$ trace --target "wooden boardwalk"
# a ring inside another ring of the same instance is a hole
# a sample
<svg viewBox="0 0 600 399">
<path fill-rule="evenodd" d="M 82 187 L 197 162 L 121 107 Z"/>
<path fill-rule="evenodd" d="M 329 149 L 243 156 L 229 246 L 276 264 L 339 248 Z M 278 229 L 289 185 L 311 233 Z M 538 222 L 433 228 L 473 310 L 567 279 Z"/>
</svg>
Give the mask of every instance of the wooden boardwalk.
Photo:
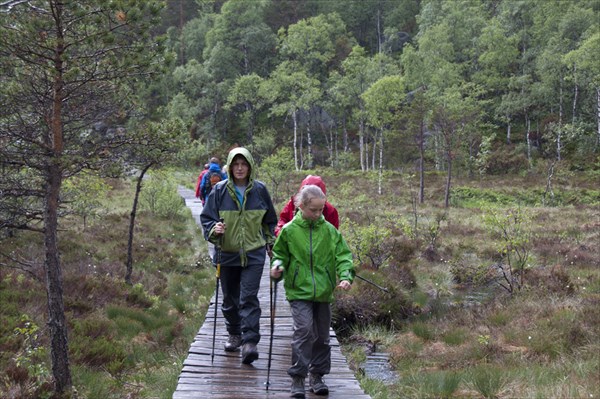
<svg viewBox="0 0 600 399">
<path fill-rule="evenodd" d="M 211 301 L 205 321 L 191 345 L 187 358 L 184 362 L 173 399 L 196 399 L 213 398 L 218 399 L 253 398 L 289 398 L 291 379 L 286 372 L 291 364 L 291 351 L 292 321 L 289 305 L 285 299 L 283 284 L 278 284 L 272 356 L 269 382 L 267 391 L 267 372 L 270 335 L 270 284 L 268 272 L 269 266 L 266 262 L 261 283 L 259 298 L 262 310 L 261 323 L 261 340 L 258 346 L 259 358 L 250 365 L 241 364 L 241 352 L 224 352 L 223 346 L 227 338 L 224 322 L 218 303 L 216 337 L 214 359 L 211 363 L 214 314 L 214 295 Z M 361 388 L 341 351 L 334 332 L 330 329 L 332 352 L 332 365 L 330 374 L 323 377 L 330 390 L 329 396 L 318 396 L 309 392 L 307 383 L 307 398 L 356 399 L 369 399 Z M 197 221 L 201 206 L 200 201 L 195 199 L 193 191 L 180 187 L 179 191 Z M 219 303 L 223 296 L 219 292 Z"/>
</svg>

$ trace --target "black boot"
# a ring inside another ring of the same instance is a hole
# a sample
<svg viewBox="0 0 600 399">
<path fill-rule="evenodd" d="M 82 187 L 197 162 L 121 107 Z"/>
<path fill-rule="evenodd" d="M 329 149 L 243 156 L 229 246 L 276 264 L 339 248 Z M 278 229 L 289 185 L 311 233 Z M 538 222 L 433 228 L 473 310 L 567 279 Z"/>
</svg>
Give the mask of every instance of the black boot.
<svg viewBox="0 0 600 399">
<path fill-rule="evenodd" d="M 317 395 L 326 395 L 329 393 L 328 386 L 323 382 L 322 375 L 318 374 L 314 374 L 310 373 L 309 380 L 310 390 L 313 392 Z"/>
<path fill-rule="evenodd" d="M 305 398 L 305 378 L 301 376 L 293 376 L 292 379 L 293 377 L 291 388 L 291 393 L 290 397 L 295 398 Z"/>
<path fill-rule="evenodd" d="M 242 363 L 245 364 L 250 364 L 257 359 L 258 359 L 259 355 L 256 348 L 256 344 L 252 343 L 245 343 L 242 348 Z"/>
<path fill-rule="evenodd" d="M 233 352 L 238 350 L 241 345 L 242 339 L 240 335 L 234 335 L 230 334 L 227 341 L 224 346 L 224 350 L 228 352 Z"/>
</svg>

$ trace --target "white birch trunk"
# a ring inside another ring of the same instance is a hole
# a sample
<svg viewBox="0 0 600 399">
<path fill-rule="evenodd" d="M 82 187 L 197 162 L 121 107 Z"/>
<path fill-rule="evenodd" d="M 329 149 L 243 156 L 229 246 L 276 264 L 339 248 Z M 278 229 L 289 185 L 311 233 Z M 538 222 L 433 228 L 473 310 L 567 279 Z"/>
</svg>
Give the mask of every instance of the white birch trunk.
<svg viewBox="0 0 600 399">
<path fill-rule="evenodd" d="M 365 152 L 364 133 L 364 121 L 361 117 L 361 119 L 359 123 L 359 152 L 360 157 L 361 171 L 365 172 L 365 165 L 364 156 Z"/>
<path fill-rule="evenodd" d="M 383 128 L 380 132 L 380 136 L 379 155 L 379 163 L 378 184 L 378 194 L 380 195 L 382 194 L 382 190 L 383 168 L 383 148 L 384 144 L 383 133 Z"/>
<path fill-rule="evenodd" d="M 561 155 L 562 141 L 561 143 L 562 136 L 563 114 L 564 113 L 563 106 L 563 81 L 561 77 L 559 93 L 559 117 L 557 133 L 557 149 L 556 147 L 557 155 L 557 160 L 561 161 Z"/>
<path fill-rule="evenodd" d="M 597 146 L 600 145 L 600 87 L 598 87 L 596 88 L 597 98 Z"/>
<path fill-rule="evenodd" d="M 573 102 L 572 109 L 572 124 L 575 125 L 576 117 L 576 110 L 578 98 L 579 91 L 579 87 L 577 83 L 577 81 L 575 81 L 574 88 Z M 573 75 L 576 76 L 576 64 L 573 71 Z"/>
<path fill-rule="evenodd" d="M 312 141 L 310 123 L 310 118 L 307 124 L 307 146 L 308 158 L 307 162 L 308 164 L 308 168 L 312 168 L 313 166 L 313 160 L 312 145 Z"/>
<path fill-rule="evenodd" d="M 526 118 L 526 132 L 527 152 L 527 157 L 530 169 L 532 167 L 531 150 L 531 141 L 530 137 L 531 129 L 531 123 L 528 115 L 527 112 L 525 116 Z"/>
<path fill-rule="evenodd" d="M 292 114 L 293 124 L 293 141 L 294 153 L 294 157 L 295 171 L 299 171 L 298 153 L 297 146 L 297 110 L 294 110 Z"/>
<path fill-rule="evenodd" d="M 372 157 L 371 163 L 372 165 L 372 170 L 376 170 L 376 164 L 377 144 L 377 134 L 376 132 L 373 136 Z"/>
</svg>

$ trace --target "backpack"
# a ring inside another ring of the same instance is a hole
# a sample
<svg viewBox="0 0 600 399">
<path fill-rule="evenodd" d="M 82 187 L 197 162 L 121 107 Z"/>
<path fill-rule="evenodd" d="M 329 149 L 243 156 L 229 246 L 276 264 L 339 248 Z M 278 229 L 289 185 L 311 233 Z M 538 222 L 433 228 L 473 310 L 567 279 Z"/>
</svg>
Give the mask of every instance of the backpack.
<svg viewBox="0 0 600 399">
<path fill-rule="evenodd" d="M 218 182 L 222 180 L 222 176 L 220 172 L 216 171 L 209 171 L 206 176 L 205 191 L 204 198 L 207 198 L 212 189 Z"/>
</svg>

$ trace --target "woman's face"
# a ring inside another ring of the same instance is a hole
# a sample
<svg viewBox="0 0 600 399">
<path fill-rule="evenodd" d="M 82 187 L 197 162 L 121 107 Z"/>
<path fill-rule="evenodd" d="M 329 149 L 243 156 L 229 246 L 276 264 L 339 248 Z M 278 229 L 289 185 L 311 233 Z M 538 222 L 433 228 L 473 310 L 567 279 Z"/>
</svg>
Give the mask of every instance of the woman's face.
<svg viewBox="0 0 600 399">
<path fill-rule="evenodd" d="M 308 220 L 315 221 L 320 218 L 323 212 L 324 206 L 326 201 L 325 199 L 313 198 L 306 204 L 300 204 L 300 208 L 302 211 L 303 218 Z"/>
<path fill-rule="evenodd" d="M 240 156 L 236 156 L 233 160 L 230 166 L 229 172 L 233 178 L 235 183 L 243 183 L 248 181 L 249 177 L 250 166 L 244 157 Z"/>
</svg>

